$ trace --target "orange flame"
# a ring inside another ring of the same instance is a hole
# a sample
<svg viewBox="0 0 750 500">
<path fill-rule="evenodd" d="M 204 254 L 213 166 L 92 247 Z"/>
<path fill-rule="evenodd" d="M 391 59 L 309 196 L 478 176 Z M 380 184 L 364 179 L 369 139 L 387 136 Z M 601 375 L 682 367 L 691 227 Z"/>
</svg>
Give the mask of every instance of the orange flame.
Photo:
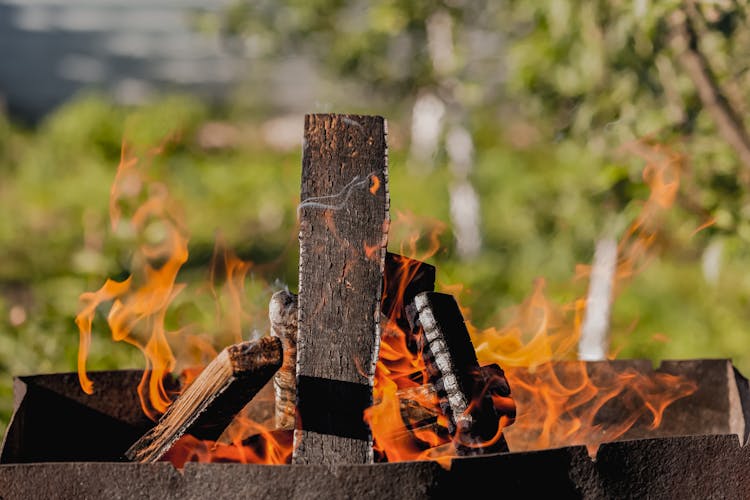
<svg viewBox="0 0 750 500">
<path fill-rule="evenodd" d="M 372 182 L 371 186 L 370 186 L 369 190 L 372 195 L 375 195 L 378 191 L 380 187 L 381 183 L 379 178 L 375 175 L 371 175 L 370 178 Z"/>
<path fill-rule="evenodd" d="M 600 443 L 613 440 L 621 436 L 646 415 L 651 419 L 650 427 L 655 429 L 660 423 L 664 409 L 675 400 L 692 394 L 697 388 L 695 383 L 670 375 L 658 373 L 644 374 L 632 369 L 619 370 L 607 364 L 588 365 L 582 362 L 555 365 L 551 362 L 575 359 L 585 305 L 583 297 L 564 307 L 553 304 L 544 294 L 544 280 L 538 280 L 530 297 L 516 309 L 509 323 L 499 329 L 491 328 L 480 331 L 469 323 L 478 358 L 485 363 L 496 362 L 505 368 L 518 408 L 516 423 L 507 429 L 506 436 L 510 449 L 516 451 L 585 444 L 593 456 Z M 660 220 L 667 209 L 674 203 L 679 185 L 682 157 L 660 146 L 640 150 L 647 163 L 642 176 L 651 191 L 639 214 L 619 242 L 616 278 L 621 281 L 642 271 L 653 253 L 652 248 L 659 235 Z M 611 412 L 611 418 L 602 420 L 607 407 L 614 404 L 626 407 L 619 412 Z M 590 270 L 588 266 L 578 265 L 576 277 L 587 277 Z"/>
<path fill-rule="evenodd" d="M 586 443 L 593 454 L 600 443 L 618 438 L 639 421 L 651 428 L 659 426 L 665 408 L 675 400 L 695 392 L 695 384 L 668 374 L 644 374 L 634 370 L 574 362 L 585 305 L 585 298 L 563 306 L 554 305 L 544 294 L 545 281 L 538 279 L 530 296 L 516 309 L 511 321 L 501 328 L 489 328 L 481 331 L 466 321 L 481 363 L 497 363 L 505 369 L 515 398 L 492 397 L 496 408 L 519 407 L 515 425 L 503 418 L 489 444 L 504 435 L 513 451 Z M 79 379 L 83 390 L 90 394 L 95 387 L 85 371 L 95 314 L 101 304 L 112 303 L 106 318 L 114 340 L 129 343 L 141 350 L 147 363 L 139 389 L 144 412 L 153 419 L 167 409 L 172 397 L 162 384 L 165 376 L 174 370 L 176 361 L 169 343 L 164 321 L 170 302 L 185 288 L 175 280 L 188 255 L 185 231 L 169 203 L 165 187 L 146 180 L 141 161 L 124 147 L 111 195 L 110 212 L 113 230 L 134 234 L 140 243 L 133 257 L 131 276 L 120 282 L 108 279 L 98 291 L 81 294 L 81 308 L 76 318 L 80 336 L 78 363 Z M 396 286 L 385 287 L 396 294 L 392 315 L 383 322 L 379 361 L 376 366 L 373 396 L 375 403 L 363 415 L 373 433 L 375 451 L 383 461 L 436 460 L 447 466 L 457 450 L 434 395 L 417 390 L 428 381 L 424 361 L 402 326 L 403 294 L 417 271 L 413 260 L 402 259 Z M 187 461 L 283 464 L 291 460 L 292 440 L 290 431 L 272 431 L 264 425 L 241 415 L 215 443 L 184 435 L 165 457 L 181 468 Z M 617 278 L 621 280 L 643 270 L 658 236 L 659 218 L 674 201 L 679 185 L 680 157 L 658 146 L 648 151 L 644 178 L 652 193 L 618 245 Z M 227 326 L 235 340 L 241 340 L 242 320 L 247 318 L 243 302 L 245 282 L 252 265 L 217 244 L 209 278 L 219 317 L 227 316 Z M 418 237 L 425 222 L 405 214 L 398 214 L 392 226 L 392 240 L 401 241 L 400 253 L 422 262 L 434 256 L 440 249 L 441 223 L 434 223 L 426 238 Z M 404 411 L 403 392 L 409 391 L 408 400 L 422 409 L 424 420 L 414 419 Z M 222 291 L 229 297 L 226 312 L 219 301 L 220 292 L 216 285 L 222 265 L 225 273 Z M 216 354 L 209 342 L 194 338 L 199 351 Z M 200 369 L 184 370 L 183 388 L 193 380 Z M 375 194 L 381 186 L 378 177 L 373 177 L 370 193 Z M 577 276 L 588 276 L 588 266 L 578 266 Z M 335 236 L 335 226 L 329 211 L 325 219 Z M 368 257 L 381 247 L 364 245 Z M 614 405 L 626 412 L 608 411 Z M 620 419 L 605 416 L 622 414 Z M 570 363 L 550 363 L 570 359 Z"/>
<path fill-rule="evenodd" d="M 383 298 L 392 300 L 391 315 L 380 324 L 382 329 L 379 359 L 376 365 L 373 395 L 374 404 L 365 411 L 364 417 L 372 431 L 375 451 L 381 460 L 390 462 L 433 459 L 446 465 L 455 454 L 450 437 L 438 430 L 447 427 L 446 417 L 439 413 L 437 399 L 425 393 L 414 392 L 409 395 L 410 400 L 435 414 L 437 419 L 431 424 L 413 427 L 414 422 L 405 422 L 398 391 L 418 388 L 428 382 L 425 364 L 420 352 L 413 352 L 408 343 L 409 334 L 400 325 L 406 319 L 401 317 L 406 288 L 419 270 L 420 262 L 432 257 L 440 248 L 439 236 L 445 226 L 441 223 L 430 222 L 431 227 L 427 238 L 420 238 L 416 227 L 426 223 L 409 214 L 399 213 L 394 220 L 392 227 L 396 233 L 406 230 L 409 236 L 402 240 L 400 252 L 408 258 L 397 259 L 399 270 L 392 276 L 386 276 L 386 280 L 397 279 L 396 285 L 387 282 Z M 418 248 L 425 243 L 427 247 L 420 252 Z M 386 297 L 389 290 L 395 297 Z"/>
<path fill-rule="evenodd" d="M 169 206 L 166 188 L 158 183 L 146 183 L 139 159 L 129 154 L 127 147 L 123 146 L 121 160 L 111 192 L 110 212 L 113 230 L 119 230 L 123 226 L 138 239 L 139 245 L 132 259 L 131 276 L 122 282 L 107 280 L 100 290 L 81 295 L 82 308 L 76 318 L 80 336 L 78 364 L 79 377 L 83 390 L 88 393 L 93 392 L 93 384 L 87 375 L 85 366 L 91 340 L 91 329 L 96 310 L 104 302 L 111 302 L 107 320 L 113 340 L 126 342 L 140 349 L 146 359 L 146 369 L 138 389 L 144 412 L 152 418 L 165 411 L 172 399 L 163 385 L 163 378 L 174 368 L 175 360 L 166 337 L 167 333 L 164 324 L 167 307 L 184 286 L 176 283 L 177 273 L 188 257 L 187 240 L 174 213 Z M 136 205 L 129 218 L 123 214 L 128 205 Z M 138 204 L 143 196 L 145 201 Z"/>
<path fill-rule="evenodd" d="M 244 261 L 233 252 L 225 247 L 222 240 L 218 239 L 215 247 L 211 265 L 210 277 L 211 289 L 217 309 L 216 314 L 217 318 L 226 317 L 229 329 L 235 342 L 242 342 L 242 320 L 249 317 L 243 307 L 243 298 L 247 274 L 253 267 L 252 262 Z M 219 295 L 216 289 L 216 284 L 219 278 L 217 274 L 221 269 L 224 273 L 224 288 L 229 298 L 229 310 L 227 314 L 223 312 Z"/>
<path fill-rule="evenodd" d="M 110 302 L 107 320 L 113 339 L 134 345 L 145 355 L 146 367 L 138 391 L 144 413 L 154 420 L 167 409 L 174 396 L 164 386 L 164 378 L 175 370 L 176 362 L 169 340 L 174 341 L 180 333 L 194 329 L 192 325 L 170 333 L 164 328 L 167 310 L 177 295 L 185 289 L 185 285 L 176 282 L 178 272 L 188 257 L 187 238 L 180 218 L 172 205 L 166 187 L 148 179 L 146 170 L 149 164 L 132 154 L 127 146 L 123 145 L 120 162 L 111 191 L 109 208 L 113 232 L 135 237 L 138 245 L 131 262 L 129 277 L 121 282 L 109 279 L 98 291 L 81 294 L 81 307 L 76 319 L 80 335 L 78 362 L 79 380 L 84 391 L 90 394 L 94 391 L 93 383 L 86 373 L 86 362 L 89 355 L 93 323 L 98 307 Z M 291 456 L 291 437 L 270 431 L 268 426 L 253 421 L 243 414 L 237 417 L 217 442 L 201 441 L 189 435 L 178 441 L 166 458 L 181 467 L 186 461 L 234 461 L 250 463 L 288 463 Z M 244 299 L 246 278 L 253 265 L 227 249 L 219 237 L 211 263 L 208 288 L 216 305 L 216 321 L 222 331 L 228 331 L 235 342 L 241 341 L 243 321 L 250 319 Z M 211 341 L 200 335 L 186 335 L 180 345 L 187 344 L 189 350 L 198 354 L 198 360 L 208 361 L 218 354 Z M 182 369 L 181 382 L 182 389 L 187 388 L 202 370 L 199 365 Z M 163 145 L 150 151 L 147 160 L 161 153 Z"/>
<path fill-rule="evenodd" d="M 229 462 L 274 465 L 290 464 L 291 460 L 293 436 L 291 431 L 275 431 L 271 432 L 261 426 L 257 426 L 258 433 L 244 440 L 234 441 L 229 443 L 221 441 L 200 440 L 188 434 L 180 438 L 165 455 L 163 459 L 171 462 L 175 467 L 182 468 L 186 462 L 199 462 L 203 463 L 222 462 Z"/>
</svg>

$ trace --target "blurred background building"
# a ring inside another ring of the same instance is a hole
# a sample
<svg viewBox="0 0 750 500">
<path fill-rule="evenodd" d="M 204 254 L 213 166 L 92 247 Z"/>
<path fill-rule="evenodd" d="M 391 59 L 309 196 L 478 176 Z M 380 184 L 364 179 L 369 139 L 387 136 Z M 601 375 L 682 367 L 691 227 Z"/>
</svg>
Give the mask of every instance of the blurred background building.
<svg viewBox="0 0 750 500">
<path fill-rule="evenodd" d="M 9 112 L 25 120 L 36 121 L 64 102 L 83 90 L 100 90 L 122 104 L 141 104 L 156 92 L 173 91 L 189 91 L 210 99 L 219 99 L 227 93 L 243 72 L 235 57 L 215 39 L 199 33 L 191 23 L 192 15 L 199 12 L 216 11 L 228 2 L 217 0 L 202 2 L 187 0 L 127 1 L 3 0 L 0 4 L 0 89 Z"/>
</svg>

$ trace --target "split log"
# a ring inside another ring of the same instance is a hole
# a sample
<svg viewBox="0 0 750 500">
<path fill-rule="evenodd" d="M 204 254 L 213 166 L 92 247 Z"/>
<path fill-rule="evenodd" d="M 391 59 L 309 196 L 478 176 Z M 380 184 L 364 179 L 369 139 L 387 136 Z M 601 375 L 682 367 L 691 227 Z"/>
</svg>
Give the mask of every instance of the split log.
<svg viewBox="0 0 750 500">
<path fill-rule="evenodd" d="M 282 346 L 279 338 L 265 337 L 255 341 L 247 341 L 227 347 L 206 367 L 196 379 L 172 404 L 154 427 L 127 450 L 126 457 L 133 462 L 146 463 L 158 461 L 181 436 L 187 432 L 200 439 L 216 440 L 235 416 L 271 378 L 282 363 Z"/>
<path fill-rule="evenodd" d="M 298 299 L 296 295 L 283 289 L 272 296 L 269 306 L 269 316 L 271 327 L 271 335 L 281 339 L 284 353 L 284 360 L 281 367 L 274 377 L 276 429 L 294 429 L 296 409 L 296 376 Z M 408 333 L 416 317 L 416 310 L 412 302 L 417 293 L 434 290 L 435 274 L 435 267 L 420 261 L 389 252 L 386 256 L 381 309 L 382 316 L 396 322 L 401 330 Z M 412 415 L 408 415 L 408 409 L 417 407 L 410 400 L 409 395 L 404 394 L 400 399 L 405 410 L 404 422 L 413 422 Z"/>
<path fill-rule="evenodd" d="M 386 123 L 382 117 L 346 115 L 306 115 L 305 124 L 301 195 L 299 209 L 300 229 L 299 304 L 297 358 L 297 414 L 293 463 L 306 464 L 369 463 L 373 461 L 372 434 L 363 419 L 363 411 L 372 404 L 372 387 L 379 346 L 382 286 L 389 220 L 389 203 L 386 149 Z"/>
<path fill-rule="evenodd" d="M 296 372 L 297 350 L 297 332 L 298 300 L 297 296 L 283 289 L 272 296 L 269 306 L 269 316 L 271 327 L 271 335 L 281 340 L 283 351 L 283 361 L 280 369 L 274 376 L 275 404 L 275 421 L 277 429 L 294 430 L 296 410 Z"/>
<path fill-rule="evenodd" d="M 400 255 L 388 252 L 386 256 L 385 265 L 384 290 L 382 301 L 382 312 L 385 317 L 396 322 L 401 331 L 412 333 L 416 318 L 416 309 L 414 305 L 414 298 L 418 293 L 434 290 L 436 271 L 435 267 L 426 263 Z M 412 335 L 407 342 L 412 343 Z"/>
<path fill-rule="evenodd" d="M 473 346 L 458 305 L 452 296 L 433 292 L 426 292 L 417 295 L 415 299 L 419 323 L 423 330 L 419 340 L 429 377 L 437 392 L 441 409 L 449 420 L 449 430 L 454 436 L 457 452 L 461 455 L 508 451 L 500 426 L 512 422 L 515 416 L 515 407 L 509 397 L 510 391 L 502 371 L 498 365 L 480 369 Z M 496 408 L 495 399 L 500 403 Z"/>
</svg>

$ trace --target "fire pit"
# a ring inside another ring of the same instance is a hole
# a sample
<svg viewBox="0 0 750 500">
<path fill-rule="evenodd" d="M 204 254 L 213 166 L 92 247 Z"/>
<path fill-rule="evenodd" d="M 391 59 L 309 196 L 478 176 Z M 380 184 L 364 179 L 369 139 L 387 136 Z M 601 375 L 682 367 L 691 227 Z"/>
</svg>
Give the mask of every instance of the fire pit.
<svg viewBox="0 0 750 500">
<path fill-rule="evenodd" d="M 386 252 L 389 223 L 389 203 L 385 121 L 378 117 L 347 115 L 311 115 L 306 118 L 300 218 L 300 296 L 283 291 L 273 295 L 269 309 L 273 336 L 238 343 L 222 351 L 193 381 L 186 382 L 161 370 L 85 373 L 85 356 L 79 359 L 79 372 L 16 378 L 14 414 L 0 451 L 0 498 L 114 497 L 189 498 L 252 496 L 275 498 L 437 498 L 484 493 L 489 486 L 517 496 L 550 494 L 562 498 L 641 497 L 743 497 L 749 495 L 747 439 L 750 429 L 750 386 L 728 360 L 666 361 L 656 370 L 646 360 L 544 362 L 528 368 L 480 364 L 460 309 L 452 296 L 434 291 L 436 268 L 417 260 Z M 207 452 L 209 462 L 252 461 L 246 453 L 263 454 L 271 441 L 285 444 L 291 455 L 277 457 L 277 464 L 190 463 L 242 417 L 258 422 L 275 421 L 275 427 L 246 435 L 233 455 Z M 130 282 L 110 282 L 91 295 L 78 318 L 84 355 L 95 309 L 104 300 L 116 300 L 108 318 L 111 329 L 126 336 L 135 321 L 129 314 Z M 378 352 L 396 337 L 405 356 L 411 353 L 419 365 L 395 378 L 396 364 Z M 175 236 L 170 255 L 151 271 L 174 276 L 184 258 L 184 241 Z M 563 406 L 538 406 L 549 399 L 544 387 L 555 387 L 569 394 Z M 151 387 L 150 396 L 178 395 L 160 409 L 135 387 Z"/>
<path fill-rule="evenodd" d="M 101 390 L 88 397 L 79 390 L 76 373 L 18 377 L 16 384 L 16 408 L 0 455 L 0 482 L 3 499 L 92 497 L 113 498 L 179 498 L 234 497 L 238 494 L 263 498 L 381 498 L 387 494 L 402 498 L 441 498 L 461 494 L 480 494 L 486 490 L 488 477 L 502 483 L 505 494 L 522 496 L 552 494 L 561 498 L 645 497 L 740 498 L 750 494 L 747 478 L 750 456 L 745 446 L 749 413 L 748 384 L 726 360 L 664 362 L 661 371 L 692 374 L 703 382 L 696 392 L 665 409 L 661 426 L 654 430 L 636 425 L 625 436 L 628 440 L 601 445 L 593 461 L 584 445 L 529 452 L 514 452 L 453 459 L 449 471 L 432 461 L 422 461 L 364 465 L 264 465 L 217 463 L 209 464 L 187 463 L 180 472 L 167 462 L 151 464 L 122 463 L 127 446 L 155 424 L 144 416 L 133 387 L 143 375 L 137 371 L 94 372 L 92 378 Z M 649 364 L 628 360 L 617 364 L 643 367 Z M 50 414 L 55 416 L 55 425 L 49 425 Z M 593 374 L 597 363 L 587 363 Z M 252 411 L 263 412 L 262 405 Z"/>
</svg>

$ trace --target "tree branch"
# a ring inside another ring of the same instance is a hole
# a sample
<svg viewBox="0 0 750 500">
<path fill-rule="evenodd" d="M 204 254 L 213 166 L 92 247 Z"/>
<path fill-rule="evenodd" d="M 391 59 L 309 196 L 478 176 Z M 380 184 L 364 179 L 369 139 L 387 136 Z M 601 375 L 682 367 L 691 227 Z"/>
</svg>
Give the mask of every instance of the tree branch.
<svg viewBox="0 0 750 500">
<path fill-rule="evenodd" d="M 684 69 L 696 88 L 701 102 L 714 121 L 720 134 L 738 156 L 743 166 L 740 176 L 741 181 L 746 185 L 750 184 L 750 138 L 741 118 L 735 111 L 723 93 L 712 71 L 704 54 L 699 51 L 697 36 L 685 11 L 679 9 L 669 17 L 670 37 L 671 45 Z"/>
</svg>

